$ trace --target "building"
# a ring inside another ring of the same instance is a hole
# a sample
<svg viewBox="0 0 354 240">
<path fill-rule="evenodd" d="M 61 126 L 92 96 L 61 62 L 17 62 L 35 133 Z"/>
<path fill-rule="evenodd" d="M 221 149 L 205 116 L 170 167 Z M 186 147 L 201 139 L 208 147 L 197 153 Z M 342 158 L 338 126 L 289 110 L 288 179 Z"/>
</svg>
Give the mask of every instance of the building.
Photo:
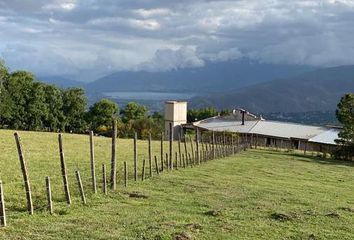
<svg viewBox="0 0 354 240">
<path fill-rule="evenodd" d="M 204 131 L 226 132 L 238 133 L 241 142 L 250 142 L 253 147 L 261 146 L 288 149 L 294 149 L 306 151 L 312 151 L 326 153 L 332 153 L 337 147 L 336 140 L 341 129 L 337 127 L 314 126 L 295 123 L 266 120 L 259 116 L 254 115 L 243 109 L 237 109 L 227 116 L 217 116 L 192 123 L 187 125 L 187 102 L 183 101 L 165 101 L 165 138 L 169 140 L 170 134 L 170 127 L 172 127 L 173 137 L 175 140 L 187 130 L 198 130 L 200 140 Z"/>
<path fill-rule="evenodd" d="M 165 139 L 168 140 L 170 135 L 170 123 L 173 130 L 173 138 L 176 140 L 181 132 L 182 128 L 183 125 L 187 123 L 187 102 L 183 101 L 166 101 L 165 104 Z"/>
<path fill-rule="evenodd" d="M 229 132 L 238 133 L 243 141 L 248 141 L 254 146 L 264 146 L 277 148 L 296 149 L 306 151 L 313 151 L 327 153 L 331 153 L 337 146 L 335 140 L 338 139 L 339 128 L 331 127 L 315 126 L 293 123 L 266 120 L 261 117 L 258 117 L 242 109 L 233 110 L 233 113 L 228 116 L 218 116 L 198 121 L 193 123 L 194 128 L 198 128 L 201 132 L 206 131 Z"/>
</svg>

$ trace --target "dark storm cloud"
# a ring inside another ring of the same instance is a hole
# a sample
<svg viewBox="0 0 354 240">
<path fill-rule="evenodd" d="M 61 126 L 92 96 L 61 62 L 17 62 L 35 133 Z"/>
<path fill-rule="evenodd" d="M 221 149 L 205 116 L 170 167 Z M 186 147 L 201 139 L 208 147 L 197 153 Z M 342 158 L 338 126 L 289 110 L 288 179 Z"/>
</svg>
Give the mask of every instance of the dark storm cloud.
<svg viewBox="0 0 354 240">
<path fill-rule="evenodd" d="M 12 69 L 24 68 L 42 75 L 53 75 L 62 74 L 89 79 L 118 70 L 146 70 L 153 71 L 202 66 L 207 61 L 224 61 L 245 57 L 269 63 L 306 64 L 317 66 L 328 66 L 344 64 L 354 64 L 354 29 L 352 25 L 354 18 L 354 2 L 350 0 L 304 0 L 300 1 L 268 0 L 261 1 L 253 0 L 225 1 L 153 0 L 63 0 L 0 0 L 0 55 Z"/>
</svg>

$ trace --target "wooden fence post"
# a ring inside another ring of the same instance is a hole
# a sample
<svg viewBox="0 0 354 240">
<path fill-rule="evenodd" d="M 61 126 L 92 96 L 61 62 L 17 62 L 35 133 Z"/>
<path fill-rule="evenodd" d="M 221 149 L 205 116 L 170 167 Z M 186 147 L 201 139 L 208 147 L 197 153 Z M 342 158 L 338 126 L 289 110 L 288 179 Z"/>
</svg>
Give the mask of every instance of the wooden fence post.
<svg viewBox="0 0 354 240">
<path fill-rule="evenodd" d="M 47 200 L 48 206 L 48 210 L 51 215 L 54 213 L 53 208 L 52 194 L 51 187 L 50 177 L 48 175 L 45 179 L 46 184 Z"/>
<path fill-rule="evenodd" d="M 156 156 L 154 156 L 155 162 L 155 166 L 156 174 L 159 175 L 158 161 Z"/>
<path fill-rule="evenodd" d="M 128 172 L 127 163 L 128 162 L 124 161 L 124 186 L 127 187 L 128 185 Z"/>
<path fill-rule="evenodd" d="M 205 141 L 205 147 L 206 151 L 209 151 L 209 146 L 210 142 L 207 141 L 209 140 Z M 210 138 L 209 139 L 210 141 Z"/>
<path fill-rule="evenodd" d="M 164 161 L 163 156 L 160 161 L 161 163 L 161 172 L 165 171 L 164 170 Z"/>
<path fill-rule="evenodd" d="M 162 131 L 161 135 L 160 144 L 160 150 L 161 170 L 162 172 L 164 169 L 164 134 Z"/>
<path fill-rule="evenodd" d="M 111 163 L 111 188 L 114 190 L 116 190 L 116 153 L 116 148 L 117 142 L 116 144 L 117 136 L 117 121 L 114 119 L 112 122 L 112 156 Z"/>
<path fill-rule="evenodd" d="M 199 143 L 199 130 L 200 129 L 196 128 L 196 155 L 198 164 L 199 166 L 201 162 L 200 159 Z"/>
<path fill-rule="evenodd" d="M 232 155 L 236 154 L 235 153 L 234 139 L 233 133 L 231 136 L 231 141 L 232 151 Z"/>
<path fill-rule="evenodd" d="M 205 144 L 203 140 L 203 134 L 201 137 L 201 142 L 202 150 L 203 154 L 206 150 L 205 151 L 206 147 Z M 203 162 L 205 160 L 203 156 L 202 159 Z"/>
<path fill-rule="evenodd" d="M 137 134 L 135 131 L 134 136 L 134 179 L 136 182 L 138 178 L 137 165 L 137 160 L 138 156 L 137 149 Z"/>
<path fill-rule="evenodd" d="M 184 148 L 185 152 L 184 155 L 187 156 L 188 155 L 187 144 L 187 138 L 184 132 Z"/>
<path fill-rule="evenodd" d="M 184 154 L 182 154 L 182 160 L 183 168 L 186 168 L 186 164 Z"/>
<path fill-rule="evenodd" d="M 152 171 L 152 148 L 151 137 L 151 133 L 149 133 L 148 146 L 149 163 L 149 174 L 150 178 L 151 178 L 153 174 Z"/>
<path fill-rule="evenodd" d="M 107 195 L 107 178 L 106 169 L 106 165 L 104 164 L 102 164 L 102 174 L 103 180 L 102 178 L 103 182 L 101 183 L 103 183 L 102 187 L 103 187 L 102 189 L 104 194 Z"/>
<path fill-rule="evenodd" d="M 194 157 L 195 151 L 194 150 L 193 141 L 191 137 L 189 135 L 189 139 L 191 143 L 191 151 L 192 153 L 188 155 L 192 155 L 193 160 L 192 164 L 194 164 Z"/>
<path fill-rule="evenodd" d="M 60 134 L 58 135 L 59 147 L 60 156 L 61 168 L 61 172 L 63 180 L 64 187 L 64 191 L 67 203 L 70 205 L 71 203 L 71 199 L 69 187 L 67 172 L 65 160 L 63 147 L 63 143 L 62 134 Z"/>
<path fill-rule="evenodd" d="M 145 159 L 143 160 L 142 173 L 142 181 L 146 180 L 145 179 Z"/>
<path fill-rule="evenodd" d="M 168 172 L 169 168 L 169 156 L 167 152 L 165 157 L 166 159 L 166 169 Z"/>
<path fill-rule="evenodd" d="M 17 147 L 19 158 L 20 163 L 24 181 L 26 194 L 27 202 L 27 209 L 30 215 L 33 215 L 33 205 L 31 191 L 30 182 L 28 174 L 28 172 L 25 160 L 23 153 L 21 142 L 21 140 L 17 132 L 14 134 L 15 138 Z"/>
<path fill-rule="evenodd" d="M 237 145 L 238 151 L 241 151 L 243 147 L 242 138 L 242 136 L 238 135 L 237 140 Z"/>
<path fill-rule="evenodd" d="M 5 200 L 4 199 L 4 190 L 3 185 L 1 180 L 0 182 L 0 227 L 6 227 L 7 224 L 6 219 Z"/>
<path fill-rule="evenodd" d="M 90 152 L 91 168 L 91 172 L 92 188 L 94 193 L 97 193 L 96 177 L 95 168 L 95 164 L 94 147 L 94 142 L 93 135 L 94 137 L 93 131 L 90 131 Z"/>
<path fill-rule="evenodd" d="M 212 148 L 213 154 L 213 158 L 214 160 L 216 156 L 215 147 L 215 133 L 216 132 L 212 131 Z"/>
<path fill-rule="evenodd" d="M 179 153 L 175 152 L 175 167 L 177 171 L 178 169 L 178 154 Z"/>
<path fill-rule="evenodd" d="M 179 134 L 178 137 L 178 144 L 179 158 L 180 168 L 181 166 L 181 160 L 182 162 L 181 155 L 181 134 Z"/>
<path fill-rule="evenodd" d="M 191 167 L 192 169 L 193 165 L 192 158 L 190 152 L 188 155 L 189 161 L 188 159 L 189 163 L 189 164 Z"/>
<path fill-rule="evenodd" d="M 186 154 L 184 161 L 185 159 L 185 166 L 188 167 L 189 163 L 188 158 L 189 152 L 187 156 Z"/>
<path fill-rule="evenodd" d="M 80 194 L 82 202 L 84 203 L 82 204 L 86 204 L 86 199 L 83 186 L 81 178 L 80 173 L 79 171 L 76 171 L 76 176 L 78 184 Z"/>
<path fill-rule="evenodd" d="M 174 139 L 173 132 L 173 128 L 172 123 L 169 123 L 169 154 L 170 166 L 169 166 L 171 170 L 173 169 L 173 165 L 172 161 L 173 157 L 173 137 Z"/>
</svg>

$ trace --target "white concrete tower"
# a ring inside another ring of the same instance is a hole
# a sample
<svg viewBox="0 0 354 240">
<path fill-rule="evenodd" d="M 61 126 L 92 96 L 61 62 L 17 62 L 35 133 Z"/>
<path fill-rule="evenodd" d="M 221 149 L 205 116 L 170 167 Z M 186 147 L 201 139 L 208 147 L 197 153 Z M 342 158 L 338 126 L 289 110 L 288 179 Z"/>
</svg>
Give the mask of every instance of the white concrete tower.
<svg viewBox="0 0 354 240">
<path fill-rule="evenodd" d="M 172 124 L 173 132 L 173 138 L 178 140 L 178 136 L 181 132 L 181 125 L 187 123 L 187 102 L 183 101 L 166 101 L 165 104 L 165 140 L 169 139 L 170 133 L 170 123 Z"/>
</svg>

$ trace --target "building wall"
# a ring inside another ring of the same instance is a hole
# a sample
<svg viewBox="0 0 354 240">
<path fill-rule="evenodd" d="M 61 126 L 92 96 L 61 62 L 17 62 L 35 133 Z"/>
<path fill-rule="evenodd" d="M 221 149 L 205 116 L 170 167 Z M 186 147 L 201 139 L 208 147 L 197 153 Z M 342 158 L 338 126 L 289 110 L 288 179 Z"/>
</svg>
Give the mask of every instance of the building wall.
<svg viewBox="0 0 354 240">
<path fill-rule="evenodd" d="M 180 134 L 182 130 L 181 125 L 187 123 L 187 102 L 179 101 L 169 101 L 165 102 L 165 140 L 169 139 L 170 133 L 170 124 L 172 124 L 173 131 L 173 135 L 174 139 L 178 139 L 178 135 Z"/>
<path fill-rule="evenodd" d="M 337 146 L 333 145 L 324 144 L 316 143 L 309 142 L 305 140 L 291 139 L 283 139 L 270 136 L 249 135 L 245 134 L 247 135 L 241 135 L 241 136 L 244 141 L 250 141 L 253 147 L 259 146 L 264 147 L 270 147 L 282 149 L 290 149 L 288 150 L 294 149 L 303 151 L 314 152 L 318 152 L 331 154 L 335 149 L 336 151 Z"/>
</svg>

